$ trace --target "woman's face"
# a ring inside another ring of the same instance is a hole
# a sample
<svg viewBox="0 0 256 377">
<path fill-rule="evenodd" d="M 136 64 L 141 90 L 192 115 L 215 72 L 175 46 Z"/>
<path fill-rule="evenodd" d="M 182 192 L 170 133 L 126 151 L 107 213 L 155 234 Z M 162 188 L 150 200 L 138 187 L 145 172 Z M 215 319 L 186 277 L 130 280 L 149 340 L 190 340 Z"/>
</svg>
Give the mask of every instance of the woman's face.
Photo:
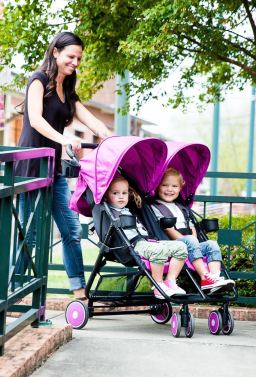
<svg viewBox="0 0 256 377">
<path fill-rule="evenodd" d="M 128 182 L 122 181 L 117 182 L 119 181 L 111 183 L 106 193 L 106 200 L 111 206 L 122 209 L 123 208 L 127 205 L 129 199 L 129 195 L 128 191 L 129 187 L 128 186 Z"/>
<path fill-rule="evenodd" d="M 58 68 L 58 74 L 69 75 L 71 75 L 73 72 L 80 64 L 82 56 L 82 47 L 77 45 L 67 45 L 60 53 L 55 46 L 53 50 L 53 55 L 56 59 L 56 61 Z"/>
</svg>

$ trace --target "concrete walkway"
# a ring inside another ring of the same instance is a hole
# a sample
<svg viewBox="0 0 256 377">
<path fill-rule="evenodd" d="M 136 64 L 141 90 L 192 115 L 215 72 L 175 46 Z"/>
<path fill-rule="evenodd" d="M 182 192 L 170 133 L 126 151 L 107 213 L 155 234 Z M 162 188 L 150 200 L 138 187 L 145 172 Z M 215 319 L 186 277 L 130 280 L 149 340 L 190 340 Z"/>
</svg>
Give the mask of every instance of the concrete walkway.
<svg viewBox="0 0 256 377">
<path fill-rule="evenodd" d="M 190 339 L 186 338 L 182 329 L 180 338 L 174 338 L 171 333 L 170 324 L 162 325 L 155 324 L 149 316 L 137 315 L 113 316 L 97 317 L 90 320 L 83 330 L 73 330 L 73 340 L 58 350 L 37 370 L 33 373 L 31 377 L 70 377 L 74 376 L 103 377 L 139 377 L 143 376 L 154 377 L 174 376 L 179 377 L 215 377 L 220 376 L 231 377 L 256 377 L 256 322 L 240 321 L 235 321 L 235 329 L 231 336 L 226 336 L 222 334 L 215 336 L 209 333 L 207 319 L 196 319 L 196 326 L 194 336 Z M 65 323 L 64 312 L 48 311 L 47 316 L 55 324 Z"/>
</svg>

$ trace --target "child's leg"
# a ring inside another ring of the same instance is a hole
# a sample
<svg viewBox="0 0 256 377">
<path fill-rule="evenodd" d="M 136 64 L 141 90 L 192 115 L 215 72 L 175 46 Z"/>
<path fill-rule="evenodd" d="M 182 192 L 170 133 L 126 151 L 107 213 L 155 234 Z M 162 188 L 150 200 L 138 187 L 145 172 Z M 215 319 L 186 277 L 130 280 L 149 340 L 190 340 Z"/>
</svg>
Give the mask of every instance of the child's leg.
<svg viewBox="0 0 256 377">
<path fill-rule="evenodd" d="M 222 257 L 220 249 L 218 243 L 210 240 L 207 241 L 202 243 L 202 251 L 205 256 L 206 254 L 207 262 L 211 275 L 217 275 L 221 268 L 221 265 Z"/>
<path fill-rule="evenodd" d="M 202 258 L 199 258 L 195 260 L 191 262 L 191 263 L 200 277 L 202 279 L 200 280 L 205 280 L 205 274 L 209 273 L 208 272 L 205 266 Z"/>
<path fill-rule="evenodd" d="M 187 249 L 186 245 L 180 242 L 176 241 L 160 241 L 160 244 L 162 244 L 164 249 L 165 249 L 165 254 L 167 258 L 171 258 L 167 275 L 167 279 L 177 278 L 183 267 L 187 256 Z"/>
<path fill-rule="evenodd" d="M 221 266 L 222 257 L 220 249 L 218 243 L 214 241 L 210 240 L 200 243 L 200 246 L 202 253 L 203 256 L 206 256 L 208 266 L 211 273 L 211 274 L 216 275 L 219 270 L 220 270 Z"/>
<path fill-rule="evenodd" d="M 177 279 L 184 265 L 184 261 L 176 259 L 173 256 L 170 261 L 169 267 L 166 279 Z"/>
<path fill-rule="evenodd" d="M 162 268 L 162 274 L 161 279 L 162 281 L 163 274 L 163 270 L 165 262 L 168 260 L 168 251 L 163 247 L 162 242 L 149 242 L 145 240 L 140 240 L 136 245 L 134 249 L 134 250 L 137 254 L 141 255 L 146 259 L 148 259 L 151 263 L 151 267 L 160 267 Z"/>
<path fill-rule="evenodd" d="M 176 280 L 180 273 L 184 265 L 185 261 L 187 257 L 187 246 L 183 243 L 176 241 L 160 241 L 163 242 L 165 246 L 168 251 L 168 257 L 172 257 L 171 258 L 165 282 L 164 282 L 167 287 L 172 291 L 174 295 L 177 294 L 181 295 L 182 294 L 186 294 L 186 291 L 177 285 Z"/>
<path fill-rule="evenodd" d="M 200 244 L 197 238 L 193 236 L 187 236 L 182 238 L 181 238 L 177 241 L 180 241 L 186 244 L 187 246 L 188 253 L 188 257 L 191 263 L 202 280 L 205 280 L 205 276 L 208 272 L 204 264 L 203 259 L 203 255 L 201 247 L 202 244 Z"/>
<path fill-rule="evenodd" d="M 163 279 L 164 264 L 163 266 L 154 265 L 153 263 L 150 263 L 151 268 L 151 272 L 153 279 L 157 282 L 161 282 Z"/>
<path fill-rule="evenodd" d="M 203 282 L 205 280 L 205 276 L 208 272 L 204 264 L 203 260 L 203 256 L 206 256 L 209 269 L 211 274 L 216 275 L 220 269 L 221 265 L 222 258 L 220 249 L 217 243 L 213 241 L 209 240 L 201 243 L 193 236 L 187 236 L 178 240 L 183 242 L 187 245 L 188 253 L 188 257 L 191 263 L 196 270 L 200 277 Z"/>
<path fill-rule="evenodd" d="M 174 244 L 177 242 L 171 241 L 150 242 L 143 240 L 137 243 L 134 249 L 136 253 L 141 255 L 150 261 L 151 265 L 152 276 L 159 285 L 164 292 L 169 296 L 170 296 L 176 293 L 174 290 L 169 288 L 163 281 L 163 276 L 164 264 L 168 259 L 169 256 L 172 256 L 171 249 L 170 245 L 168 248 L 168 244 Z M 180 257 L 185 261 L 187 253 L 186 246 L 181 243 L 177 243 L 179 245 L 179 249 L 183 251 L 180 253 Z M 154 288 L 154 293 L 157 298 L 164 299 L 164 298 L 157 288 Z"/>
<path fill-rule="evenodd" d="M 184 290 L 178 286 L 176 282 L 176 278 L 177 278 L 184 265 L 187 255 L 187 248 L 185 244 L 181 242 L 175 241 L 161 241 L 159 242 L 163 244 L 164 248 L 166 248 L 168 257 L 172 257 L 171 258 L 167 275 L 165 282 L 164 282 L 167 287 L 172 291 L 172 294 L 186 294 L 185 290 Z"/>
<path fill-rule="evenodd" d="M 209 240 L 200 244 L 202 251 L 203 255 L 206 255 L 207 261 L 208 266 L 210 271 L 210 275 L 206 275 L 206 279 L 202 283 L 202 289 L 211 289 L 210 292 L 220 291 L 220 289 L 224 290 L 228 290 L 232 289 L 235 284 L 234 280 L 229 279 L 225 279 L 219 276 L 220 272 L 222 257 L 220 249 L 218 243 L 214 241 Z"/>
<path fill-rule="evenodd" d="M 210 271 L 212 275 L 216 275 L 221 268 L 221 262 L 219 261 L 212 261 L 208 263 L 208 266 Z"/>
</svg>

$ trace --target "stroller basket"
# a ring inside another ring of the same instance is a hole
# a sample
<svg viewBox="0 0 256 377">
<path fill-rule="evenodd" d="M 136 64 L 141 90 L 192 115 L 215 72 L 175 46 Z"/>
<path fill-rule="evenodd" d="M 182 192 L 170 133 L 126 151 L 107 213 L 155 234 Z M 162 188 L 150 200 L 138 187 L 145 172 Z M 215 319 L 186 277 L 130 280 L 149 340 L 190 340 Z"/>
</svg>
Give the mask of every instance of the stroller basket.
<svg viewBox="0 0 256 377">
<path fill-rule="evenodd" d="M 143 294 L 148 293 L 153 293 L 149 286 L 150 283 L 146 276 L 142 276 L 142 271 L 136 271 L 134 272 L 123 273 L 115 274 L 109 274 L 101 275 L 93 295 L 97 297 L 98 296 L 109 298 L 113 301 L 116 297 L 119 300 L 126 297 L 130 295 L 134 292 Z"/>
<path fill-rule="evenodd" d="M 61 159 L 62 167 L 62 174 L 65 178 L 69 178 L 78 177 L 79 173 L 80 166 L 75 162 L 73 160 L 69 160 Z"/>
</svg>

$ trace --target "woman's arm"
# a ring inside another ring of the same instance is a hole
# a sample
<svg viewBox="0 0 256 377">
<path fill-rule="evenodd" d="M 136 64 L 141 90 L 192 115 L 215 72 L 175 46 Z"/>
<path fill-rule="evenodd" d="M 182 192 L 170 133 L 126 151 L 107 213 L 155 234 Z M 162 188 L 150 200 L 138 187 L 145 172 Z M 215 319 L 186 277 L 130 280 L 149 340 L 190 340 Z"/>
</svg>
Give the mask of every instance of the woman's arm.
<svg viewBox="0 0 256 377">
<path fill-rule="evenodd" d="M 31 127 L 35 128 L 38 132 L 47 138 L 55 142 L 59 143 L 65 147 L 69 144 L 71 144 L 74 151 L 78 151 L 81 147 L 81 143 L 80 139 L 74 138 L 71 139 L 64 136 L 53 128 L 42 116 L 43 110 L 43 104 L 44 88 L 40 80 L 35 79 L 31 84 L 28 90 L 28 96 L 27 100 L 28 108 L 28 114 L 30 122 Z"/>
<path fill-rule="evenodd" d="M 90 129 L 93 133 L 99 137 L 99 138 L 104 139 L 107 137 L 111 136 L 111 134 L 107 127 L 105 126 L 103 122 L 102 122 L 91 114 L 78 100 L 76 103 L 76 110 L 75 117 L 82 123 Z"/>
</svg>

